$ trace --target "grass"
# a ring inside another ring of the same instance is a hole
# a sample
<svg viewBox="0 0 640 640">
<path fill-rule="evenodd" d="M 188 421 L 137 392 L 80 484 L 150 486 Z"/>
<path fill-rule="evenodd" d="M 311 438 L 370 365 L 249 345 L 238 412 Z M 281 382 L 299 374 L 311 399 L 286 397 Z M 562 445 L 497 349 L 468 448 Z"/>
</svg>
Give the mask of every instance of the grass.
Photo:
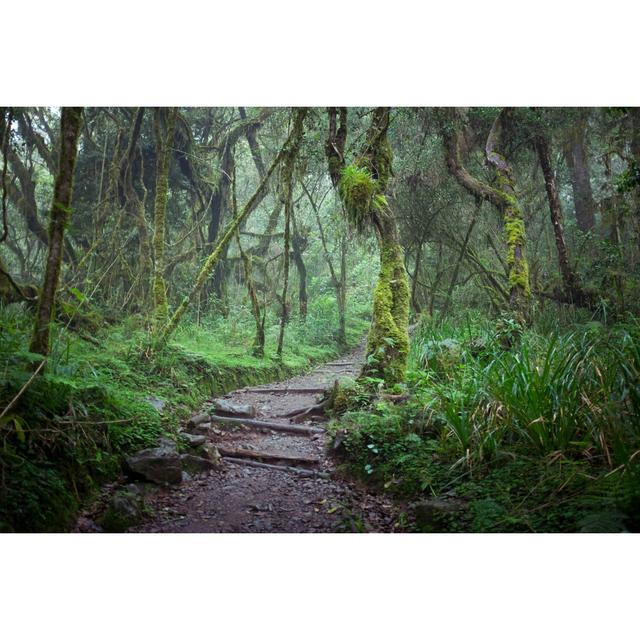
<svg viewBox="0 0 640 640">
<path fill-rule="evenodd" d="M 446 530 L 495 531 L 580 531 L 595 527 L 638 530 L 637 508 L 640 495 L 640 325 L 633 319 L 610 326 L 582 317 L 562 328 L 545 321 L 527 329 L 504 317 L 496 323 L 477 316 L 467 316 L 455 322 L 424 321 L 413 339 L 406 402 L 400 406 L 360 397 L 360 403 L 342 416 L 340 426 L 348 431 L 345 446 L 351 471 L 387 490 L 410 499 L 453 493 L 468 505 L 464 516 L 451 517 Z"/>
</svg>

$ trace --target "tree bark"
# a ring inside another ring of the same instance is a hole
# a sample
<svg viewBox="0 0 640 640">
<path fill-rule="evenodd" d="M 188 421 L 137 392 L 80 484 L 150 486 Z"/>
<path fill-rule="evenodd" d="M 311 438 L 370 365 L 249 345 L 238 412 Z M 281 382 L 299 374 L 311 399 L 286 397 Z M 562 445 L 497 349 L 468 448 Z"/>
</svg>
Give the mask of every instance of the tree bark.
<svg viewBox="0 0 640 640">
<path fill-rule="evenodd" d="M 558 257 L 559 266 L 567 299 L 581 305 L 587 300 L 577 277 L 570 264 L 564 231 L 564 218 L 555 177 L 551 162 L 549 143 L 544 134 L 540 133 L 534 137 L 533 143 L 537 154 L 544 177 L 547 196 L 550 211 L 550 215 Z"/>
<path fill-rule="evenodd" d="M 71 203 L 74 171 L 77 153 L 77 145 L 82 121 L 83 107 L 63 107 L 61 119 L 61 136 L 58 172 L 55 183 L 53 202 L 50 214 L 49 239 L 49 247 L 43 284 L 37 310 L 33 336 L 30 347 L 31 352 L 48 355 L 49 349 L 50 323 L 52 319 L 55 297 L 60 275 L 63 253 L 65 228 L 71 216 Z"/>
<path fill-rule="evenodd" d="M 586 109 L 582 109 L 574 125 L 571 129 L 565 150 L 565 156 L 570 170 L 572 187 L 574 200 L 575 214 L 578 226 L 582 231 L 587 232 L 595 228 L 595 205 L 590 180 L 590 174 L 585 137 L 587 122 Z"/>
</svg>

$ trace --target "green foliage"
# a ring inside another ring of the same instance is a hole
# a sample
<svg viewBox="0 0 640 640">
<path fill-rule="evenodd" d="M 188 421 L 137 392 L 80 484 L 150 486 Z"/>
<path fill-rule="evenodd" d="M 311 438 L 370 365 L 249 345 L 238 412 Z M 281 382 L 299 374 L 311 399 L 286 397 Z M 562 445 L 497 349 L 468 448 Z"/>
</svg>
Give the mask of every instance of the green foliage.
<svg viewBox="0 0 640 640">
<path fill-rule="evenodd" d="M 465 515 L 451 521 L 450 525 L 472 531 L 593 530 L 597 527 L 637 530 L 636 511 L 640 492 L 638 452 L 640 447 L 640 328 L 637 322 L 608 327 L 598 322 L 577 323 L 570 332 L 541 333 L 536 327 L 525 330 L 505 317 L 495 326 L 483 319 L 467 317 L 466 322 L 425 321 L 418 328 L 412 345 L 407 402 L 395 406 L 376 400 L 376 391 L 370 389 L 368 403 L 362 400 L 343 416 L 339 427 L 347 430 L 345 445 L 352 471 L 402 496 L 437 495 L 452 490 L 469 502 Z M 623 477 L 623 489 L 615 489 L 608 479 L 614 469 L 615 478 Z M 599 486 L 593 499 L 588 496 Z"/>
</svg>

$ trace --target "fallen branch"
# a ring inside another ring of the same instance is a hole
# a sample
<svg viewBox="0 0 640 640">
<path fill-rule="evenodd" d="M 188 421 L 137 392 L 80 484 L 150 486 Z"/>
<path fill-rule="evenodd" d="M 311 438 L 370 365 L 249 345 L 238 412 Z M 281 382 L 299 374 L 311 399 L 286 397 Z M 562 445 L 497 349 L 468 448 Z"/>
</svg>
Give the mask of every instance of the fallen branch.
<svg viewBox="0 0 640 640">
<path fill-rule="evenodd" d="M 9 403 L 0 414 L 0 419 L 6 415 L 13 405 L 14 405 L 24 392 L 30 385 L 43 367 L 47 359 L 43 359 L 27 382 L 23 386 L 16 395 Z"/>
</svg>

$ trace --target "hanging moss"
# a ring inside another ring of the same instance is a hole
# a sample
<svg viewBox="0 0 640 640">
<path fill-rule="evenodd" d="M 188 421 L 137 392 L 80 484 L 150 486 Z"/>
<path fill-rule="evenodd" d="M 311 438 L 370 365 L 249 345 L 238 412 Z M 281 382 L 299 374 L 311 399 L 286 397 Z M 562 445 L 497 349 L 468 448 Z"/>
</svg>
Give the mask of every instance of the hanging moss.
<svg viewBox="0 0 640 640">
<path fill-rule="evenodd" d="M 367 168 L 359 166 L 356 162 L 345 167 L 342 171 L 339 186 L 339 192 L 345 207 L 350 222 L 359 232 L 363 232 L 366 227 L 371 220 L 371 210 L 374 199 L 378 193 L 378 186 L 371 173 Z"/>
</svg>

